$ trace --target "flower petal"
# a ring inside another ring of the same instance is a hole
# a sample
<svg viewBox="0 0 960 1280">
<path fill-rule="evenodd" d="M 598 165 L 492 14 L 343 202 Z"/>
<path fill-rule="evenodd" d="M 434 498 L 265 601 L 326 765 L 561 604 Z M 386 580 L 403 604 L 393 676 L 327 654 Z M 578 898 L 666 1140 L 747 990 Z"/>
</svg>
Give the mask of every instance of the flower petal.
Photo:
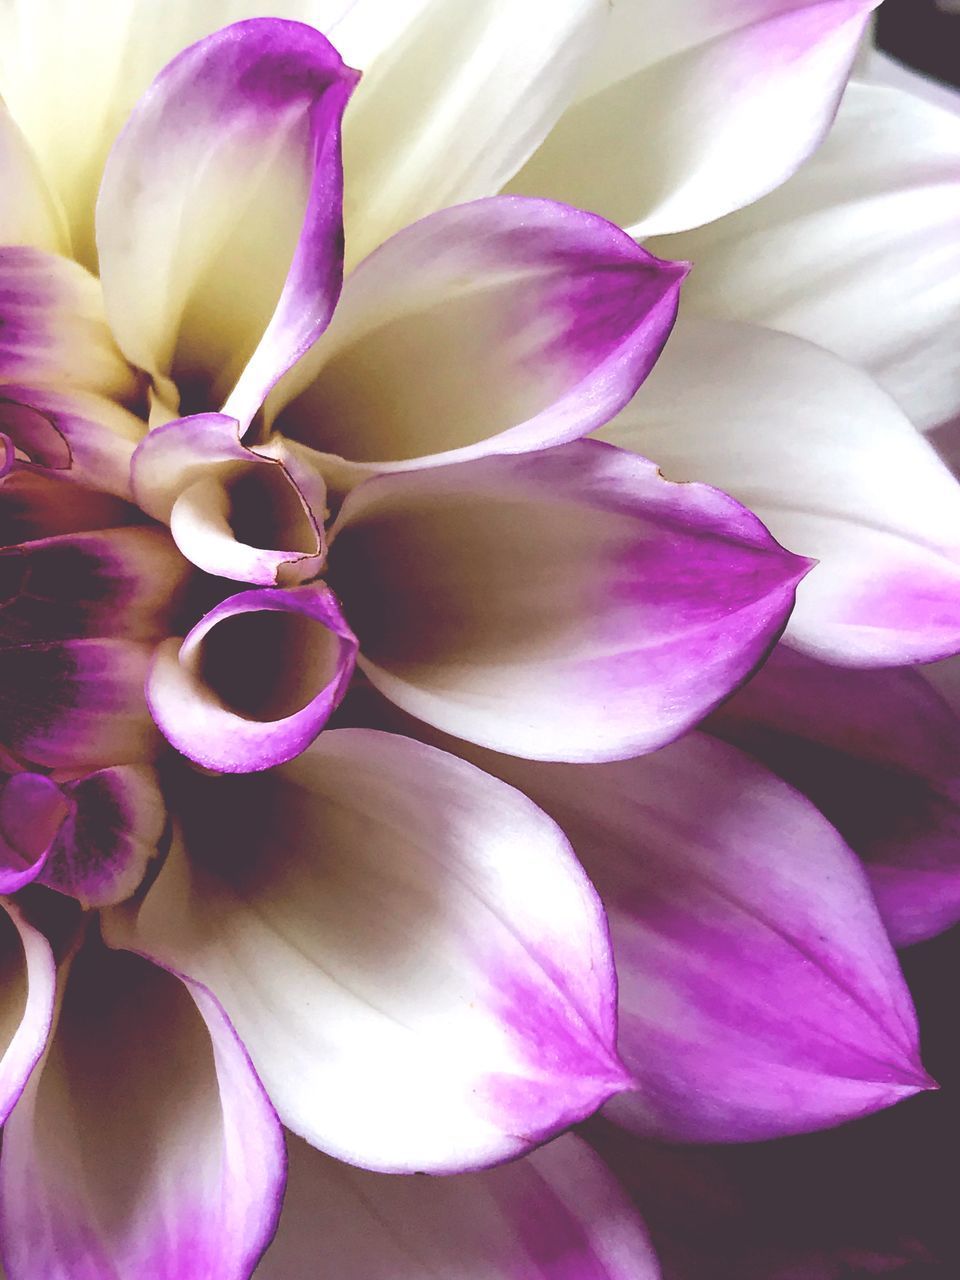
<svg viewBox="0 0 960 1280">
<path fill-rule="evenodd" d="M 146 433 L 146 423 L 108 397 L 80 388 L 17 383 L 0 385 L 0 429 L 12 440 L 24 462 L 58 472 L 62 478 L 126 499 L 131 497 L 130 466 L 136 445 Z"/>
<path fill-rule="evenodd" d="M 46 184 L 28 143 L 4 104 L 0 101 L 0 173 L 3 179 L 4 198 L 0 215 L 0 243 L 6 246 L 27 245 L 53 253 L 67 253 L 69 244 L 62 213 Z"/>
<path fill-rule="evenodd" d="M 167 815 L 157 773 L 141 764 L 108 768 L 62 784 L 62 791 L 71 809 L 54 840 L 39 881 L 78 900 L 84 908 L 109 906 L 130 896 L 141 884 L 152 860 L 160 854 L 167 834 Z"/>
<path fill-rule="evenodd" d="M 107 160 L 97 208 L 97 238 L 106 307 L 115 335 L 128 358 L 151 374 L 171 409 L 177 409 L 173 380 L 187 401 L 186 410 L 219 408 L 228 395 L 227 412 L 247 425 L 272 385 L 323 330 L 337 301 L 342 277 L 340 118 L 356 78 L 322 34 L 304 24 L 257 18 L 230 26 L 186 49 L 166 67 L 136 107 Z"/>
<path fill-rule="evenodd" d="M 4 649 L 0 673 L 0 720 L 3 746 L 29 762 L 49 767 L 75 769 L 151 760 L 161 742 L 150 717 L 144 695 L 144 685 L 153 646 L 125 639 L 98 638 L 26 645 Z"/>
<path fill-rule="evenodd" d="M 168 740 L 190 759 L 213 771 L 246 773 L 283 763 L 302 751 L 318 735 L 341 700 L 353 674 L 357 643 L 328 587 L 319 583 L 288 589 L 266 589 L 237 593 L 210 610 L 182 641 L 172 638 L 158 646 L 147 680 L 147 696 L 154 719 Z"/>
<path fill-rule="evenodd" d="M 537 454 L 492 458 L 428 472 L 413 472 L 371 479 L 348 496 L 331 536 L 330 575 L 361 646 L 360 666 L 377 688 L 405 711 L 460 737 L 531 758 L 582 760 L 611 759 L 654 749 L 682 733 L 743 680 L 777 638 L 792 605 L 794 588 L 807 566 L 778 546 L 753 516 L 725 495 L 704 486 L 669 484 L 650 463 L 590 440 Z"/>
<path fill-rule="evenodd" d="M 90 943 L 75 959 L 65 984 L 57 1029 L 49 1052 L 6 1126 L 0 1166 L 0 1208 L 5 1266 L 10 1280 L 144 1277 L 153 1280 L 245 1280 L 275 1228 L 284 1181 L 283 1139 L 276 1117 L 223 1010 L 205 989 L 126 953 L 113 953 Z"/>
<path fill-rule="evenodd" d="M 499 197 L 441 211 L 397 234 L 350 275 L 329 331 L 279 390 L 269 413 L 282 408 L 278 429 L 305 444 L 362 465 L 343 469 L 357 480 L 366 471 L 448 462 L 487 454 L 524 452 L 580 437 L 610 418 L 630 399 L 658 357 L 674 320 L 685 265 L 654 260 L 619 229 L 593 215 L 546 201 Z"/>
<path fill-rule="evenodd" d="M 559 830 L 524 797 L 452 756 L 397 736 L 361 730 L 329 730 L 298 760 L 275 772 L 247 778 L 184 778 L 174 804 L 183 821 L 186 852 L 175 846 L 135 919 L 129 941 L 210 985 L 223 1000 L 286 1124 L 313 1144 L 354 1163 L 387 1171 L 450 1171 L 488 1165 L 518 1154 L 582 1118 L 623 1085 L 622 1071 L 614 1055 L 614 978 L 601 908 Z"/>
<path fill-rule="evenodd" d="M 347 249 L 354 264 L 397 231 L 433 211 L 497 192 L 547 134 L 572 95 L 577 78 L 607 17 L 603 0 L 527 0 L 520 6 L 508 0 L 478 0 L 466 7 L 433 0 L 398 5 L 380 0 L 357 0 L 331 37 L 348 60 L 364 69 L 364 79 L 345 122 L 344 146 Z"/>
<path fill-rule="evenodd" d="M 0 893 L 11 894 L 37 879 L 43 870 L 55 838 L 68 812 L 68 804 L 58 784 L 46 775 L 24 771 L 4 777 L 0 783 Z"/>
<path fill-rule="evenodd" d="M 960 920 L 960 702 L 953 708 L 918 671 L 852 671 L 821 664 L 779 645 L 764 668 L 709 723 L 710 730 L 751 752 L 813 800 L 863 859 L 886 927 L 896 945 L 905 945 L 931 937 Z"/>
<path fill-rule="evenodd" d="M 753 321 L 802 336 L 869 370 L 898 401 L 917 425 L 927 428 L 960 411 L 960 360 L 955 347 L 960 305 L 960 116 L 898 89 L 853 82 L 847 90 L 837 121 L 822 147 L 789 183 L 758 203 L 699 231 L 658 241 L 655 252 L 690 257 L 697 265 L 684 296 L 693 307 L 713 314 Z"/>
<path fill-rule="evenodd" d="M 118 351 L 105 317 L 102 293 L 97 279 L 73 261 L 32 247 L 0 245 L 0 295 L 4 320 L 0 333 L 0 382 L 49 382 L 82 388 L 118 400 L 130 398 L 138 389 L 134 374 Z"/>
<path fill-rule="evenodd" d="M 98 21 L 92 22 L 86 0 L 35 0 L 0 5 L 0 80 L 9 107 L 34 148 L 52 189 L 61 196 L 69 218 L 74 253 L 87 267 L 97 269 L 92 215 L 107 153 L 125 120 L 160 68 L 185 47 L 236 20 L 267 15 L 310 22 L 326 31 L 348 6 L 350 0 L 203 0 L 163 0 L 163 4 L 143 4 L 141 0 L 109 0 Z"/>
<path fill-rule="evenodd" d="M 242 445 L 240 423 L 222 414 L 206 414 L 171 422 L 151 431 L 140 444 L 131 462 L 131 482 L 140 507 L 156 519 L 168 522 L 175 542 L 190 561 L 210 574 L 267 586 L 291 586 L 318 576 L 325 558 L 324 518 L 326 511 L 326 487 L 319 472 L 301 462 L 304 452 L 277 439 L 252 449 Z"/>
<path fill-rule="evenodd" d="M 621 1280 L 658 1280 L 660 1273 L 645 1228 L 606 1166 L 581 1139 L 567 1134 L 521 1160 L 492 1170 L 448 1178 L 402 1178 L 355 1169 L 326 1157 L 295 1138 L 289 1138 L 290 1178 L 278 1235 L 256 1273 L 256 1280 L 287 1280 L 316 1274 L 377 1280 L 421 1280 L 427 1274 L 477 1280 Z"/>
<path fill-rule="evenodd" d="M 28 921 L 19 907 L 12 900 L 0 899 L 0 990 L 3 994 L 0 1004 L 0 1123 L 6 1121 L 43 1053 L 51 1027 L 54 1010 L 56 967 L 50 944 L 41 932 Z"/>
<path fill-rule="evenodd" d="M 697 733 L 653 755 L 584 770 L 565 765 L 542 765 L 471 751 L 471 758 L 523 790 L 564 826 L 608 909 L 620 987 L 620 1052 L 635 1078 L 635 1090 L 612 1100 L 605 1113 L 633 1131 L 673 1141 L 752 1141 L 831 1125 L 893 1103 L 931 1085 L 919 1062 L 916 1017 L 859 862 L 813 805 L 740 751 Z"/>
<path fill-rule="evenodd" d="M 750 203 L 782 183 L 815 148 L 831 121 L 875 0 L 752 0 L 736 4 L 675 0 L 666 12 L 658 0 L 637 0 L 615 7 L 589 95 L 570 109 L 509 187 L 517 192 L 544 195 L 593 208 L 641 236 L 695 227 Z"/>
<path fill-rule="evenodd" d="M 138 526 L 61 535 L 18 545 L 0 552 L 3 581 L 3 606 L 0 610 L 0 648 L 71 639 L 105 637 L 147 640 L 168 636 L 182 600 L 190 571 L 165 531 L 152 526 Z"/>
<path fill-rule="evenodd" d="M 0 487 L 0 546 L 6 547 L 51 536 L 116 528 L 138 521 L 143 518 L 136 508 L 116 498 L 32 469 L 20 469 L 5 477 Z"/>
<path fill-rule="evenodd" d="M 960 487 L 901 411 L 862 372 L 795 338 L 735 322 L 683 316 L 651 380 L 621 418 L 602 430 L 603 438 L 654 458 L 673 479 L 705 479 L 727 490 L 755 511 L 784 545 L 821 561 L 801 586 L 787 632 L 788 642 L 821 659 L 848 665 L 877 666 L 937 659 L 960 649 Z"/>
</svg>

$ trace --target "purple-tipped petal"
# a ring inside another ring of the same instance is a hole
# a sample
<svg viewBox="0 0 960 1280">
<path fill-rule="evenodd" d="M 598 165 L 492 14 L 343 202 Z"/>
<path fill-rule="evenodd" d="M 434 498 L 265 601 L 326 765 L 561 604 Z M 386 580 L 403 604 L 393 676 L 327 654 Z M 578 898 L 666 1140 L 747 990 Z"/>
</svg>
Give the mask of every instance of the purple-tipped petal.
<svg viewBox="0 0 960 1280">
<path fill-rule="evenodd" d="M 0 1217 L 4 1263 L 9 1280 L 76 1280 L 80 1277 L 183 1280 L 247 1280 L 276 1224 L 286 1172 L 281 1128 L 244 1051 L 220 1006 L 204 988 L 127 953 L 106 951 L 99 942 L 88 942 L 66 975 L 52 1046 L 6 1126 L 0 1167 Z"/>
<path fill-rule="evenodd" d="M 300 23 L 264 18 L 236 23 L 190 46 L 169 63 L 138 103 L 107 160 L 97 208 L 97 241 L 107 310 L 116 338 L 129 359 L 150 373 L 173 410 L 177 408 L 174 382 L 188 408 L 218 409 L 228 396 L 227 411 L 247 426 L 273 384 L 323 331 L 336 302 L 342 279 L 340 118 L 357 78 L 318 30 Z"/>
<path fill-rule="evenodd" d="M 581 99 L 561 119 L 544 144 L 510 184 L 510 190 L 550 196 L 595 208 L 640 237 L 697 227 L 752 202 L 785 181 L 815 149 L 829 127 L 876 0 L 674 0 L 666 7 L 658 0 L 635 0 L 611 6 L 606 36 Z"/>
<path fill-rule="evenodd" d="M 167 815 L 157 773 L 149 767 L 128 765 L 105 769 L 62 784 L 62 793 L 71 810 L 54 838 L 40 876 L 40 882 L 78 900 L 84 908 L 107 906 L 126 899 L 140 886 L 152 860 L 160 854 L 167 836 Z"/>
<path fill-rule="evenodd" d="M 131 495 L 130 467 L 135 448 L 147 431 L 146 424 L 120 405 L 102 395 L 84 389 L 60 386 L 52 387 L 18 382 L 0 386 L 0 428 L 11 437 L 24 461 L 53 471 L 60 477 L 128 500 Z"/>
<path fill-rule="evenodd" d="M 150 432 L 139 446 L 131 462 L 132 487 L 140 507 L 156 519 L 169 523 L 174 541 L 190 561 L 210 574 L 265 586 L 291 586 L 317 576 L 323 565 L 326 550 L 323 526 L 326 509 L 326 489 L 321 474 L 301 461 L 303 450 L 295 451 L 278 439 L 255 450 L 244 446 L 238 421 L 222 414 L 206 414 L 171 422 Z"/>
<path fill-rule="evenodd" d="M 13 901 L 0 898 L 0 1070 L 0 1124 L 6 1121 L 45 1049 L 53 1018 L 56 982 L 56 963 L 47 938 L 28 921 Z"/>
<path fill-rule="evenodd" d="M 581 437 L 613 416 L 629 401 L 656 361 L 672 325 L 686 265 L 655 260 L 615 226 L 594 215 L 547 201 L 498 197 L 437 212 L 394 236 L 350 275 L 328 333 L 279 389 L 271 410 L 284 434 L 347 461 L 336 470 L 355 482 L 371 471 L 434 465 L 497 453 L 521 453 Z"/>
<path fill-rule="evenodd" d="M 742 681 L 765 655 L 784 625 L 806 565 L 777 545 L 756 518 L 726 495 L 702 485 L 671 485 L 646 461 L 591 440 L 532 455 L 492 458 L 445 468 L 374 478 L 349 494 L 330 540 L 330 575 L 361 646 L 360 665 L 377 688 L 404 710 L 458 737 L 531 758 L 589 761 L 622 757 L 657 748 L 686 730 Z"/>
<path fill-rule="evenodd" d="M 319 583 L 287 589 L 246 591 L 230 597 L 207 613 L 182 642 L 175 637 L 159 645 L 147 680 L 147 696 L 154 719 L 167 739 L 192 761 L 219 772 L 251 772 L 283 763 L 305 749 L 318 735 L 342 699 L 353 674 L 357 644 L 330 589 Z"/>
<path fill-rule="evenodd" d="M 919 1061 L 916 1016 L 859 861 L 813 805 L 748 756 L 705 735 L 694 734 L 651 756 L 589 768 L 526 762 L 474 751 L 470 757 L 528 794 L 562 825 L 603 899 L 609 915 L 620 989 L 620 1053 L 635 1078 L 635 1089 L 613 1100 L 605 1113 L 632 1131 L 673 1141 L 751 1141 L 825 1127 L 890 1105 L 931 1085 Z"/>
<path fill-rule="evenodd" d="M 395 735 L 361 730 L 333 730 L 283 769 L 241 779 L 185 776 L 170 795 L 184 832 L 133 919 L 128 942 L 204 982 L 221 997 L 286 1124 L 315 1145 L 351 1162 L 386 1171 L 452 1171 L 492 1164 L 518 1154 L 584 1117 L 625 1084 L 615 1052 L 615 983 L 602 909 L 559 829 L 523 796 L 451 755 Z"/>
<path fill-rule="evenodd" d="M 130 527 L 67 534 L 26 542 L 0 552 L 0 566 L 3 581 L 0 614 L 0 645 L 4 648 L 62 640 L 106 637 L 145 641 L 170 635 L 171 622 L 180 607 L 191 571 L 164 530 L 151 526 Z"/>
<path fill-rule="evenodd" d="M 0 335 L 0 382 L 51 382 L 86 389 L 117 400 L 128 397 L 136 391 L 135 376 L 117 349 L 106 320 L 99 281 L 72 260 L 29 247 L 5 245 L 0 248 L 0 305 L 4 317 Z"/>
<path fill-rule="evenodd" d="M 69 806 L 58 784 L 46 775 L 28 772 L 19 772 L 3 779 L 0 785 L 0 894 L 11 894 L 37 879 L 43 870 L 58 831 L 67 815 Z"/>
<path fill-rule="evenodd" d="M 150 717 L 143 691 L 153 645 L 123 639 L 97 638 L 25 645 L 3 649 L 0 665 L 0 721 L 3 746 L 25 760 L 48 767 L 78 769 L 149 760 L 155 756 L 162 741 Z"/>
<path fill-rule="evenodd" d="M 645 389 L 619 418 L 602 430 L 603 438 L 654 459 L 673 480 L 706 480 L 728 491 L 755 511 L 782 544 L 819 562 L 797 591 L 797 606 L 786 629 L 786 641 L 819 658 L 850 666 L 884 666 L 942 658 L 960 649 L 960 486 L 896 405 L 866 374 L 798 338 L 749 325 L 684 315 Z"/>
<path fill-rule="evenodd" d="M 952 707 L 918 671 L 851 671 L 824 665 L 779 645 L 764 668 L 709 722 L 708 729 L 751 752 L 813 800 L 864 861 L 885 924 L 896 946 L 931 938 L 960 918 L 960 700 Z"/>
<path fill-rule="evenodd" d="M 405 1178 L 367 1172 L 333 1160 L 289 1136 L 290 1176 L 278 1234 L 257 1271 L 255 1280 L 292 1280 L 317 1275 L 383 1280 L 422 1280 L 425 1275 L 496 1280 L 659 1280 L 660 1271 L 644 1225 L 609 1170 L 580 1138 L 567 1134 L 521 1160 L 493 1170 L 451 1178 Z"/>
</svg>

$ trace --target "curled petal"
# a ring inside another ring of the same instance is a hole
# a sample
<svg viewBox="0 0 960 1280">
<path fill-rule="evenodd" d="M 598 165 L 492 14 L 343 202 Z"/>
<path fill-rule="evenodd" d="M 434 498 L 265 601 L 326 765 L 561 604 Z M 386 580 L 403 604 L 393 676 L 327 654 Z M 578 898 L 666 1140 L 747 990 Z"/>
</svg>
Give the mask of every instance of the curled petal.
<svg viewBox="0 0 960 1280">
<path fill-rule="evenodd" d="M 10 1280 L 142 1277 L 154 1280 L 183 1280 L 187 1277 L 246 1280 L 276 1225 L 285 1174 L 282 1130 L 247 1057 L 222 1009 L 205 989 L 127 953 L 109 951 L 90 941 L 75 959 L 64 982 L 52 1045 L 5 1129 L 0 1169 L 0 1214 L 5 1268 Z"/>
<path fill-rule="evenodd" d="M 156 771 L 144 766 L 131 765 L 108 768 L 60 785 L 70 809 L 51 846 L 39 881 L 78 900 L 84 908 L 109 906 L 130 896 L 140 885 L 152 860 L 160 854 L 167 832 L 167 815 Z"/>
<path fill-rule="evenodd" d="M 875 0 L 739 0 L 738 4 L 674 0 L 668 11 L 656 0 L 614 5 L 605 41 L 584 98 L 569 110 L 510 186 L 512 190 L 550 196 L 595 208 L 637 235 L 647 236 L 699 226 L 752 202 L 787 179 L 816 147 L 830 125 Z"/>
<path fill-rule="evenodd" d="M 354 667 L 357 643 L 329 589 L 321 583 L 287 589 L 246 591 L 230 597 L 206 614 L 182 642 L 175 637 L 159 645 L 148 676 L 147 696 L 155 721 L 169 741 L 188 758 L 212 770 L 243 773 L 268 768 L 299 754 L 320 732 L 346 692 Z"/>
<path fill-rule="evenodd" d="M 905 670 L 851 671 L 820 663 L 780 645 L 760 673 L 708 723 L 711 731 L 751 752 L 812 799 L 863 859 L 885 924 L 895 944 L 902 946 L 934 936 L 960 919 L 960 702 L 951 705 L 921 672 Z"/>
<path fill-rule="evenodd" d="M 156 639 L 168 635 L 184 594 L 190 571 L 165 532 L 150 525 L 67 534 L 21 544 L 0 552 L 0 571 L 3 581 L 0 612 L 0 647 L 106 636 L 136 640 Z"/>
<path fill-rule="evenodd" d="M 400 1178 L 359 1170 L 328 1158 L 294 1137 L 289 1139 L 290 1177 L 278 1234 L 257 1273 L 257 1280 L 286 1280 L 315 1273 L 375 1280 L 422 1280 L 426 1259 L 438 1275 L 481 1277 L 485 1280 L 560 1280 L 659 1280 L 659 1268 L 643 1223 L 602 1161 L 578 1137 L 565 1135 L 518 1161 L 487 1171 L 450 1178 Z"/>
<path fill-rule="evenodd" d="M 596 216 L 547 201 L 499 197 L 440 211 L 397 234 L 350 275 L 329 331 L 279 389 L 269 415 L 288 403 L 277 424 L 283 433 L 352 464 L 338 469 L 355 481 L 371 471 L 435 465 L 495 453 L 524 452 L 578 438 L 603 423 L 627 403 L 655 363 L 672 325 L 686 265 L 653 259 L 618 228 Z"/>
<path fill-rule="evenodd" d="M 657 748 L 686 730 L 745 678 L 779 636 L 807 565 L 778 546 L 754 517 L 726 495 L 701 485 L 670 485 L 648 462 L 590 440 L 531 455 L 484 459 L 431 472 L 415 471 L 370 480 L 349 494 L 331 537 L 330 574 L 361 645 L 360 666 L 378 689 L 407 712 L 458 737 L 533 758 L 589 761 L 622 757 Z"/>
<path fill-rule="evenodd" d="M 916 424 L 926 429 L 960 412 L 960 369 L 955 340 L 960 312 L 960 115 L 901 89 L 853 82 L 847 89 L 837 120 L 823 145 L 788 183 L 756 204 L 689 234 L 657 241 L 656 253 L 688 256 L 697 263 L 685 296 L 690 304 L 703 312 L 764 324 L 808 339 L 867 369 L 895 397 Z"/>
<path fill-rule="evenodd" d="M 221 997 L 286 1125 L 316 1146 L 353 1163 L 388 1171 L 448 1172 L 493 1164 L 522 1152 L 587 1115 L 625 1083 L 615 1052 L 615 983 L 602 909 L 560 831 L 528 799 L 453 756 L 395 735 L 361 730 L 332 730 L 284 768 L 244 779 L 186 776 L 173 795 L 184 833 L 128 926 L 127 941 L 208 984 Z"/>
<path fill-rule="evenodd" d="M 26 462 L 54 471 L 64 478 L 125 499 L 131 496 L 130 465 L 136 446 L 146 433 L 146 425 L 135 415 L 105 396 L 80 388 L 59 386 L 53 387 L 15 382 L 0 387 L 0 428 L 9 435 Z"/>
<path fill-rule="evenodd" d="M 745 754 L 703 735 L 693 734 L 654 755 L 591 768 L 587 781 L 574 766 L 538 764 L 475 752 L 470 756 L 528 794 L 562 824 L 600 893 L 609 914 L 620 987 L 620 1050 L 636 1086 L 609 1103 L 606 1114 L 635 1132 L 672 1141 L 752 1141 L 823 1127 L 878 1110 L 932 1085 L 920 1065 L 916 1019 L 909 995 L 858 860 L 813 805 Z"/>
<path fill-rule="evenodd" d="M 152 375 L 159 390 L 177 407 L 171 377 L 185 399 L 184 410 L 218 408 L 229 395 L 226 411 L 247 426 L 273 384 L 323 330 L 336 302 L 342 279 L 340 117 L 357 78 L 319 31 L 300 23 L 264 18 L 237 23 L 197 42 L 173 59 L 138 103 L 107 160 L 97 208 L 97 240 L 107 313 L 127 358 Z"/>
<path fill-rule="evenodd" d="M 117 349 L 105 316 L 99 281 L 74 261 L 30 247 L 4 246 L 0 248 L 0 294 L 3 310 L 3 325 L 0 331 L 0 379 L 4 382 L 52 382 L 83 388 L 120 401 L 136 393 L 136 378 Z"/>
<path fill-rule="evenodd" d="M 796 608 L 785 633 L 788 642 L 821 659 L 850 666 L 881 666 L 938 659 L 960 649 L 960 486 L 896 405 L 863 372 L 794 337 L 735 322 L 685 315 L 648 384 L 622 416 L 603 429 L 603 438 L 655 459 L 672 479 L 707 479 L 746 503 L 785 545 L 820 562 L 798 589 Z"/>
<path fill-rule="evenodd" d="M 277 440 L 253 450 L 243 445 L 238 421 L 221 414 L 206 414 L 171 422 L 150 432 L 140 444 L 131 462 L 132 486 L 140 507 L 158 520 L 169 522 L 174 540 L 188 560 L 213 575 L 269 586 L 290 586 L 317 576 L 326 557 L 323 522 L 326 511 L 326 488 L 320 473 L 300 460 L 303 454 Z"/>
<path fill-rule="evenodd" d="M 3 649 L 0 665 L 0 718 L 3 746 L 25 760 L 47 767 L 77 769 L 148 760 L 155 755 L 161 741 L 151 720 L 143 691 L 153 645 L 125 639 L 97 638 L 25 645 Z"/>
<path fill-rule="evenodd" d="M 56 964 L 50 944 L 41 932 L 31 924 L 13 901 L 0 898 L 0 1061 L 0 1123 L 6 1121 L 44 1051 L 53 1019 L 56 981 Z"/>
</svg>

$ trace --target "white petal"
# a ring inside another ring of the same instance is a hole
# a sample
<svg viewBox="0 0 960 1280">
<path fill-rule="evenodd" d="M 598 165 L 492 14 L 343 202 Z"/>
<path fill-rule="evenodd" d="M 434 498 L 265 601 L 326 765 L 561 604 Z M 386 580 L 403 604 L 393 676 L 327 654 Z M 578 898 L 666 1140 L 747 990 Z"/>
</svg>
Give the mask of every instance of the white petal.
<svg viewBox="0 0 960 1280">
<path fill-rule="evenodd" d="M 324 1150 L 355 1163 L 388 1171 L 473 1169 L 520 1153 L 588 1114 L 625 1083 L 613 1050 L 614 983 L 602 911 L 560 831 L 523 796 L 452 756 L 397 736 L 362 730 L 328 731 L 295 762 L 255 778 L 186 778 L 171 802 L 183 821 L 184 848 L 175 848 L 131 926 L 130 942 L 208 984 L 224 1003 L 286 1124 Z"/>
<path fill-rule="evenodd" d="M 687 305 L 716 315 L 754 321 L 805 337 L 868 369 L 921 427 L 932 426 L 960 410 L 960 116 L 900 88 L 854 83 L 848 88 L 835 125 L 822 147 L 788 184 L 752 206 L 699 231 L 656 241 L 654 252 L 688 257 L 695 265 L 684 291 Z"/>
<path fill-rule="evenodd" d="M 695 227 L 745 205 L 781 184 L 813 150 L 829 126 L 870 12 L 878 0 L 751 0 L 735 4 L 701 0 L 638 0 L 614 7 L 614 19 L 593 80 L 596 91 L 567 112 L 541 148 L 509 186 L 516 192 L 549 196 L 599 211 L 640 236 Z"/>
<path fill-rule="evenodd" d="M 369 33 L 381 20 L 382 0 L 360 0 L 330 35 L 345 58 L 365 73 L 345 121 L 344 147 L 347 262 L 353 265 L 399 229 L 438 209 L 497 192 L 541 142 L 566 104 L 605 15 L 605 0 L 474 0 L 467 5 L 438 0 L 390 5 L 409 19 L 389 46 L 374 54 Z"/>
</svg>

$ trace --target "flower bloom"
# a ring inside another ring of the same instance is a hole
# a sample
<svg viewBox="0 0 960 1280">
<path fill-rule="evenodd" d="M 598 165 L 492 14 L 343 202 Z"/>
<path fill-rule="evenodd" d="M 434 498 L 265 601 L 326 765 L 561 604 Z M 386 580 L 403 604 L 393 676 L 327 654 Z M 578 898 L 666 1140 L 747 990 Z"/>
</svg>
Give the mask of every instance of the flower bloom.
<svg viewBox="0 0 960 1280">
<path fill-rule="evenodd" d="M 685 734 L 752 674 L 784 631 L 810 653 L 871 663 L 940 656 L 957 643 L 958 617 L 942 604 L 957 565 L 908 526 L 900 584 L 918 556 L 930 575 L 908 620 L 876 599 L 891 577 L 848 599 L 859 558 L 798 522 L 789 552 L 741 500 L 686 474 L 656 430 L 685 446 L 712 482 L 704 407 L 673 359 L 731 365 L 714 417 L 728 451 L 741 424 L 736 406 L 780 383 L 735 367 L 739 350 L 683 321 L 658 368 L 687 268 L 638 246 L 633 236 L 682 232 L 764 195 L 790 174 L 827 127 L 871 4 L 748 4 L 736 21 L 707 2 L 678 5 L 660 44 L 640 39 L 651 6 L 481 4 L 467 17 L 450 3 L 368 3 L 251 17 L 243 5 L 205 5 L 203 17 L 121 4 L 109 29 L 92 31 L 80 6 L 7 7 L 0 148 L 9 194 L 0 221 L 0 406 L 4 577 L 0 826 L 7 1042 L 0 1070 L 0 1226 L 9 1277 L 248 1277 L 276 1227 L 286 1170 L 281 1122 L 292 1132 L 293 1208 L 319 1201 L 329 1268 L 396 1277 L 395 1232 L 443 1268 L 468 1255 L 486 1275 L 550 1269 L 555 1250 L 607 1277 L 656 1275 L 649 1241 L 600 1162 L 572 1135 L 497 1170 L 610 1102 L 609 1114 L 633 1132 L 706 1140 L 764 1137 L 861 1115 L 925 1087 L 912 1008 L 860 863 L 815 806 L 727 743 Z M 652 162 L 615 189 L 634 211 L 604 206 L 612 102 L 662 101 L 648 137 Z M 874 414 L 938 499 L 956 486 L 870 381 L 837 364 L 840 409 Z M 762 330 L 775 371 L 829 358 Z M 383 700 L 378 728 L 358 725 L 349 693 Z M 282 1235 L 276 1267 L 312 1267 Z M 579 190 L 563 156 L 594 154 Z M 382 1175 L 465 1172 L 445 1182 Z"/>
</svg>

